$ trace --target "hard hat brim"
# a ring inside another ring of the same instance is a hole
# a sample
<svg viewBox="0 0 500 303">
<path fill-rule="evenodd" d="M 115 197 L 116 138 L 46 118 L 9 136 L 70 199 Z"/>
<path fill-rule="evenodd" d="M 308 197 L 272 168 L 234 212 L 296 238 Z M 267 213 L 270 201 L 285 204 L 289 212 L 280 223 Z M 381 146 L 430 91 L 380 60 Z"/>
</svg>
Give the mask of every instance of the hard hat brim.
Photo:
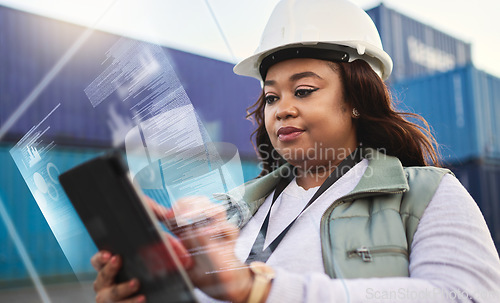
<svg viewBox="0 0 500 303">
<path fill-rule="evenodd" d="M 326 42 L 319 43 L 315 42 L 307 43 L 295 43 L 273 48 L 259 52 L 243 60 L 234 66 L 233 71 L 239 75 L 252 77 L 258 80 L 263 81 L 259 70 L 262 60 L 269 55 L 273 53 L 287 48 L 306 47 L 326 49 L 347 51 L 350 56 L 349 62 L 359 59 L 367 61 L 374 70 L 383 80 L 387 80 L 392 72 L 393 62 L 389 55 L 385 52 L 376 47 L 365 42 L 350 41 L 346 42 Z M 361 47 L 364 51 L 364 53 L 360 55 L 359 50 Z"/>
</svg>

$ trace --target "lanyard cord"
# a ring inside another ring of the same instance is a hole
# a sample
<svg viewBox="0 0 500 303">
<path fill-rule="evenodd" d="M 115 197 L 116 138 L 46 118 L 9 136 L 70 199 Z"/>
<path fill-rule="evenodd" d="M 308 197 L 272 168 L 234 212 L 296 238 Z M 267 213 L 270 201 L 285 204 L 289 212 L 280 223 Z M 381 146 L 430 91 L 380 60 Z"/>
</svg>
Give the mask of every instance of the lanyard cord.
<svg viewBox="0 0 500 303">
<path fill-rule="evenodd" d="M 286 178 L 281 178 L 275 190 L 270 208 L 253 245 L 249 255 L 245 263 L 249 264 L 254 261 L 266 262 L 300 215 L 322 194 L 356 164 L 361 161 L 361 153 L 359 149 L 357 149 L 343 160 L 329 176 L 316 192 L 310 200 L 302 210 L 295 218 L 276 238 L 264 251 L 264 248 L 265 237 L 267 233 L 270 217 L 272 207 L 279 196 L 293 179 L 293 176 Z"/>
</svg>

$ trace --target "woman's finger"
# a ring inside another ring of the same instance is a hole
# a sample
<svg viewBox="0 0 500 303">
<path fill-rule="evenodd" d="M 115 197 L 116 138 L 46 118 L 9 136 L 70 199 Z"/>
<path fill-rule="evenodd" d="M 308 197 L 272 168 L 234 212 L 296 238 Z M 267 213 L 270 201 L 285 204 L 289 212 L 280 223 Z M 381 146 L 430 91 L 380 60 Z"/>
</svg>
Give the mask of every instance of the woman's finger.
<svg viewBox="0 0 500 303">
<path fill-rule="evenodd" d="M 144 195 L 143 197 L 147 204 L 154 213 L 158 220 L 162 221 L 162 222 L 173 218 L 174 214 L 172 210 L 165 207 L 159 204 L 155 201 L 149 197 Z"/>
<path fill-rule="evenodd" d="M 225 209 L 221 205 L 211 202 L 208 198 L 200 196 L 191 196 L 182 198 L 175 202 L 173 206 L 173 211 L 178 225 L 180 226 L 192 224 L 206 219 L 207 218 L 211 218 L 217 220 L 226 219 L 226 214 Z"/>
<path fill-rule="evenodd" d="M 169 242 L 175 253 L 182 265 L 185 269 L 190 269 L 194 264 L 192 257 L 190 255 L 187 250 L 180 241 L 171 235 L 167 233 L 166 232 L 166 236 Z"/>
<path fill-rule="evenodd" d="M 132 295 L 138 291 L 140 286 L 138 280 L 134 279 L 127 282 L 116 284 L 110 287 L 104 289 L 97 293 L 96 298 L 96 303 L 115 302 L 119 303 L 138 302 L 145 302 L 145 295 L 139 295 L 129 298 Z"/>
<path fill-rule="evenodd" d="M 109 261 L 111 258 L 111 253 L 107 251 L 99 251 L 99 252 L 93 255 L 91 259 L 91 263 L 94 269 L 97 271 L 101 270 Z"/>
<path fill-rule="evenodd" d="M 111 257 L 110 261 L 99 270 L 97 277 L 94 283 L 94 290 L 96 293 L 103 289 L 111 286 L 115 284 L 115 279 L 116 275 L 121 267 L 121 258 L 115 255 Z"/>
<path fill-rule="evenodd" d="M 125 300 L 119 301 L 116 303 L 142 303 L 146 302 L 146 297 L 143 295 L 139 295 Z"/>
<path fill-rule="evenodd" d="M 226 221 L 226 222 L 218 224 L 217 224 L 212 232 L 212 239 L 215 240 L 236 241 L 239 235 L 239 230 L 235 225 L 230 223 Z"/>
</svg>

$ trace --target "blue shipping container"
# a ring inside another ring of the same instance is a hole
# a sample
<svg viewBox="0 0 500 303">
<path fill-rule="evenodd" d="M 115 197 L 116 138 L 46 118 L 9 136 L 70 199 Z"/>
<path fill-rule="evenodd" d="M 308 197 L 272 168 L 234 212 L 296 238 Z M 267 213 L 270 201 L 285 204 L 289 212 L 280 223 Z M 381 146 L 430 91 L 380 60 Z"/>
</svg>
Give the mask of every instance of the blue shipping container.
<svg viewBox="0 0 500 303">
<path fill-rule="evenodd" d="M 19 121 L 10 128 L 5 140 L 16 141 L 49 113 L 58 103 L 63 104 L 58 110 L 61 118 L 51 124 L 51 131 L 58 143 L 73 146 L 86 146 L 107 147 L 112 146 L 111 111 L 115 111 L 123 116 L 130 109 L 122 107 L 113 108 L 109 102 L 101 107 L 94 109 L 84 91 L 87 86 L 101 74 L 107 51 L 122 37 L 98 31 L 94 31 L 88 39 L 47 86 L 43 90 Z M 15 110 L 85 30 L 86 28 L 0 6 L 0 67 L 0 99 L 2 103 L 0 114 L 0 125 L 3 125 Z M 237 146 L 242 156 L 255 158 L 255 152 L 250 142 L 250 135 L 253 130 L 253 125 L 245 119 L 247 107 L 253 104 L 258 98 L 260 91 L 259 83 L 253 79 L 237 76 L 232 71 L 233 64 L 163 47 L 164 51 L 198 114 L 208 130 L 213 140 L 232 143 Z"/>
<path fill-rule="evenodd" d="M 392 82 L 414 77 L 452 70 L 471 63 L 471 45 L 453 37 L 434 28 L 402 14 L 382 4 L 366 11 L 373 20 L 380 33 L 384 48 L 394 61 L 394 68 L 390 80 Z"/>
<path fill-rule="evenodd" d="M 9 151 L 12 146 L 0 145 L 0 195 L 9 216 L 38 274 L 45 277 L 72 274 L 71 268 L 34 199 L 11 156 Z M 4 222 L 0 222 L 0 264 L 0 285 L 8 281 L 28 279 L 28 272 L 20 257 L 17 249 L 6 228 Z M 91 267 L 87 266 L 90 272 Z"/>
<path fill-rule="evenodd" d="M 436 138 L 441 147 L 441 153 L 445 162 L 452 163 L 477 158 L 487 158 L 500 159 L 500 120 L 500 79 L 477 69 L 472 66 L 467 66 L 452 71 L 421 78 L 393 83 L 391 87 L 395 97 L 403 102 L 400 106 L 403 111 L 408 111 L 420 114 L 427 120 L 435 133 Z"/>
</svg>

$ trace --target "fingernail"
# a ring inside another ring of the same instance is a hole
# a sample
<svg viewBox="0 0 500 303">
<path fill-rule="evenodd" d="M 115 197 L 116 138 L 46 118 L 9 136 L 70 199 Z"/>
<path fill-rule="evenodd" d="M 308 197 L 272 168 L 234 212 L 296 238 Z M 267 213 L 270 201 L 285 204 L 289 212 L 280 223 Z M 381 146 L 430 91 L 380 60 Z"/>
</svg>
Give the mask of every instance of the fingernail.
<svg viewBox="0 0 500 303">
<path fill-rule="evenodd" d="M 115 265 L 116 263 L 117 265 L 117 257 L 115 256 L 113 256 L 110 261 L 111 263 Z"/>
<path fill-rule="evenodd" d="M 146 300 L 145 296 L 141 295 L 141 296 L 137 298 L 136 302 L 138 303 L 142 303 L 146 302 Z"/>
<path fill-rule="evenodd" d="M 109 252 L 105 252 L 101 254 L 101 257 L 103 261 L 105 261 L 110 260 L 108 259 L 112 256 L 111 255 Z"/>
<path fill-rule="evenodd" d="M 134 287 L 137 285 L 137 281 L 136 280 L 132 280 L 129 282 L 129 286 L 133 288 Z"/>
</svg>

